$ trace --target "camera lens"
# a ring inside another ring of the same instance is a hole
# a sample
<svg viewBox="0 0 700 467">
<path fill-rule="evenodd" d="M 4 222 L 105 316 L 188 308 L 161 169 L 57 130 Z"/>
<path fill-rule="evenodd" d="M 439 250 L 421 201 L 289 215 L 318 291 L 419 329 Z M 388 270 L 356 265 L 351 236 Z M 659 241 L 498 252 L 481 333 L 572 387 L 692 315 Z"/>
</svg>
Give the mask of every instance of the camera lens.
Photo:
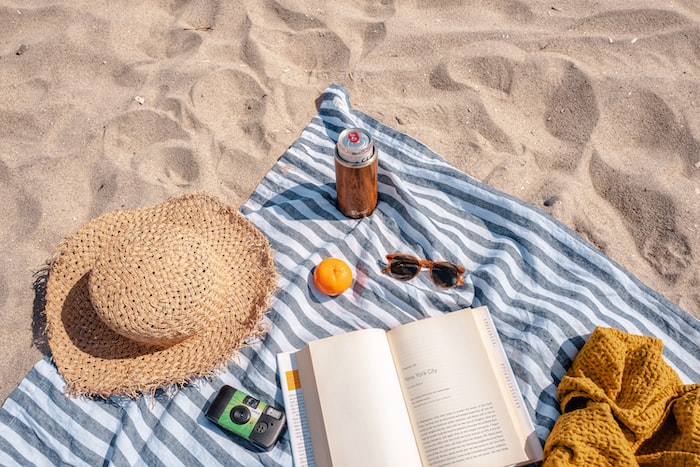
<svg viewBox="0 0 700 467">
<path fill-rule="evenodd" d="M 231 408 L 230 418 L 237 424 L 244 424 L 248 422 L 251 417 L 250 412 L 247 407 L 240 405 Z"/>
</svg>

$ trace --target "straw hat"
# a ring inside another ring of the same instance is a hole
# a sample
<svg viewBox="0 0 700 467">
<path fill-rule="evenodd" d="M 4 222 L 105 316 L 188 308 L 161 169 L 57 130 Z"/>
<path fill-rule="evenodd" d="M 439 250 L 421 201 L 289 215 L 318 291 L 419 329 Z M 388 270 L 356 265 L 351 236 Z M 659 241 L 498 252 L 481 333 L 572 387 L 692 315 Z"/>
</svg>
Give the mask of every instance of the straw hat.
<svg viewBox="0 0 700 467">
<path fill-rule="evenodd" d="M 46 311 L 48 340 L 54 362 L 67 383 L 67 392 L 74 395 L 100 396 L 125 395 L 134 397 L 163 386 L 183 384 L 197 377 L 210 375 L 232 357 L 248 338 L 263 335 L 262 317 L 276 284 L 276 273 L 269 245 L 264 236 L 237 211 L 206 194 L 188 194 L 152 207 L 108 213 L 87 223 L 61 245 L 51 266 L 46 287 Z"/>
</svg>

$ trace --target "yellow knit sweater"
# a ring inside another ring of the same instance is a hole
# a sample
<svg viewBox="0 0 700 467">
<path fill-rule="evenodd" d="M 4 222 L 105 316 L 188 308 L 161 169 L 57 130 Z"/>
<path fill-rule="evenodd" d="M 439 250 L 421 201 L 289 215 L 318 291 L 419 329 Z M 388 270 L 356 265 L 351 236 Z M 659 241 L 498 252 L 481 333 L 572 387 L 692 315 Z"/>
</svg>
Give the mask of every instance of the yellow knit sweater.
<svg viewBox="0 0 700 467">
<path fill-rule="evenodd" d="M 572 366 L 558 386 L 558 395 L 562 414 L 555 424 L 545 444 L 545 457 L 543 467 L 576 466 L 700 466 L 700 384 L 683 385 L 677 374 L 662 358 L 663 344 L 659 339 L 629 334 L 619 330 L 598 327 L 576 357 Z"/>
</svg>

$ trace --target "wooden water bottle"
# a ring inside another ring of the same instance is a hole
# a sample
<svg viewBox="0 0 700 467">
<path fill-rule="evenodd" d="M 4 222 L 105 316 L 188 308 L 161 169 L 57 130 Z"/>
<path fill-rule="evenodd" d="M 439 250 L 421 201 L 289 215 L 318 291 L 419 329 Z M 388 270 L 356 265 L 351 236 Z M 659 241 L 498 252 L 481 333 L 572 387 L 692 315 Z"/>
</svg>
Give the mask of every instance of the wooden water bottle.
<svg viewBox="0 0 700 467">
<path fill-rule="evenodd" d="M 371 137 L 367 131 L 356 128 L 347 128 L 340 133 L 334 152 L 335 160 L 337 204 L 340 211 L 345 215 L 352 218 L 359 218 L 369 216 L 374 210 L 377 204 L 378 194 L 378 152 Z"/>
</svg>

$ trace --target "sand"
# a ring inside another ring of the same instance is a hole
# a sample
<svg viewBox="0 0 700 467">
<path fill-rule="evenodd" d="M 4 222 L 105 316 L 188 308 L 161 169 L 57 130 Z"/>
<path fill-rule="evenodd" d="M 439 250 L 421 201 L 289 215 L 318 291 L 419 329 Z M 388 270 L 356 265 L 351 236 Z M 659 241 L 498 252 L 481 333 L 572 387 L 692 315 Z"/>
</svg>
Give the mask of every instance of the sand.
<svg viewBox="0 0 700 467">
<path fill-rule="evenodd" d="M 700 318 L 700 115 L 700 5 L 696 0 L 658 1 L 597 1 L 439 0 L 337 2 L 292 0 L 235 2 L 146 0 L 141 2 L 41 1 L 0 1 L 0 247 L 4 264 L 0 271 L 1 402 L 48 349 L 42 334 L 42 272 L 60 241 L 90 219 L 111 210 L 156 204 L 187 190 L 206 190 L 239 207 L 317 111 L 316 99 L 332 83 L 347 87 L 354 107 L 426 143 L 456 167 L 494 187 L 549 212 L 655 290 L 690 313 Z"/>
</svg>

